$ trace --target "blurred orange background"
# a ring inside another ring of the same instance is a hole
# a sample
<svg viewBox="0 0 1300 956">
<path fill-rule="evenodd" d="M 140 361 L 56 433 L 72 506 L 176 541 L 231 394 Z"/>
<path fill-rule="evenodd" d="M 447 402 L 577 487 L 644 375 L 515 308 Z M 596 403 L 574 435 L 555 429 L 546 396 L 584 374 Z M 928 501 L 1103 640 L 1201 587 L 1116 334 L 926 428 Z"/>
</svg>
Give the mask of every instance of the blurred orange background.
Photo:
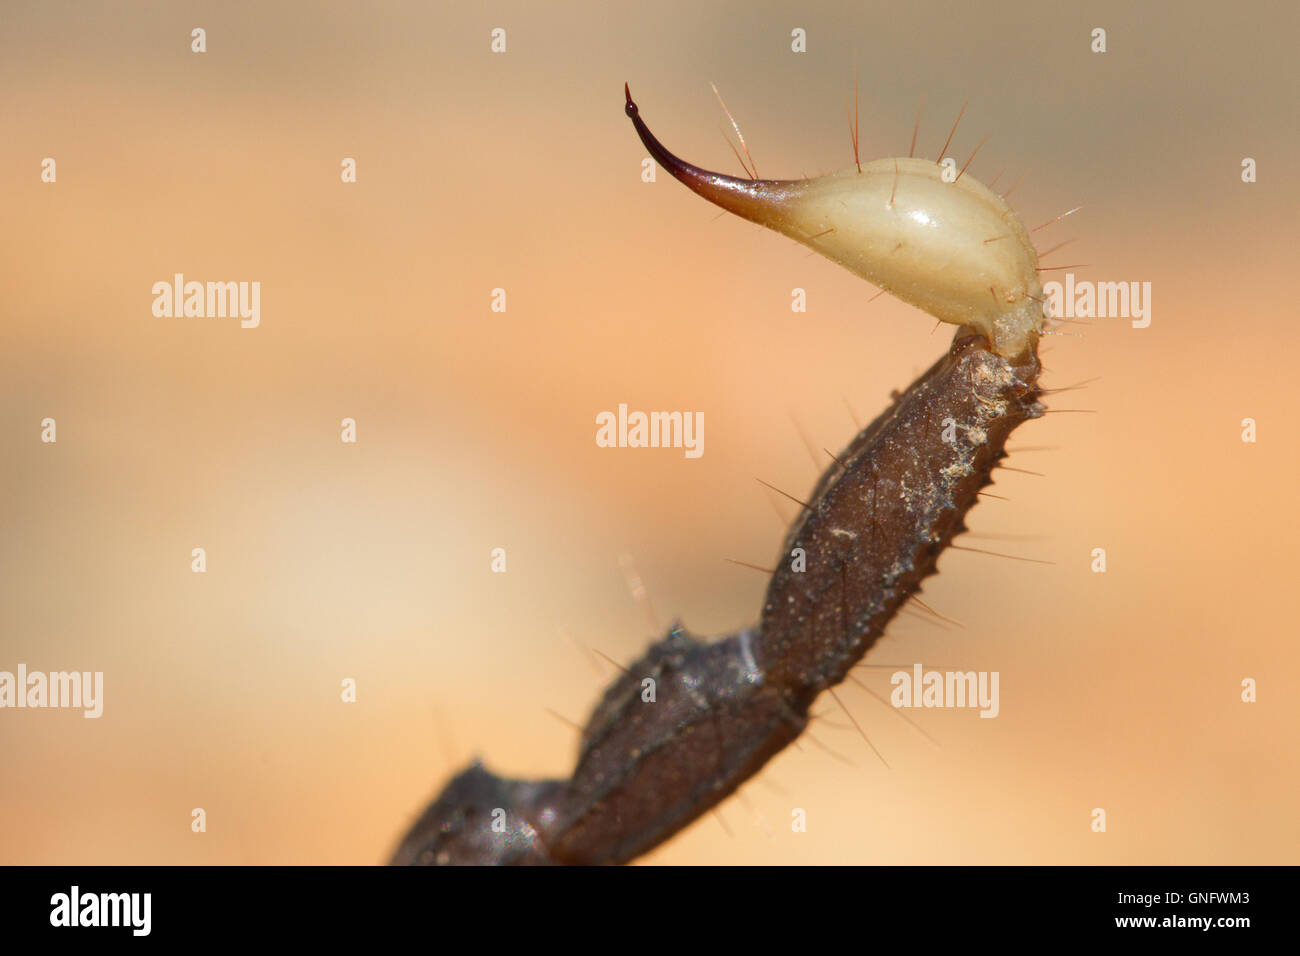
<svg viewBox="0 0 1300 956">
<path fill-rule="evenodd" d="M 813 175 L 852 163 L 845 108 L 858 62 L 863 158 L 905 154 L 923 94 L 918 154 L 934 158 L 965 100 L 952 151 L 960 163 L 989 134 L 968 174 L 1004 184 L 1030 227 L 1082 203 L 1081 212 L 1035 236 L 1083 280 L 1152 282 L 1151 327 L 1105 318 L 1047 342 L 1045 386 L 1093 382 L 1050 403 L 1096 413 L 1050 415 L 1015 435 L 1011 472 L 972 514 L 969 545 L 1054 561 L 1050 567 L 950 551 L 924 597 L 964 629 L 901 616 L 867 661 L 1000 671 L 1001 713 L 913 712 L 938 748 L 851 684 L 840 693 L 892 766 L 886 770 L 827 699 L 812 732 L 851 766 L 810 745 L 784 753 L 734 799 L 644 859 L 652 863 L 1297 863 L 1300 713 L 1294 603 L 1298 399 L 1283 359 L 1299 346 L 1292 281 L 1296 208 L 1293 41 L 1300 18 L 1288 5 L 1090 4 L 1073 11 L 1032 4 L 727 3 L 591 4 L 7 3 L 1 25 L 0 409 L 6 456 L 0 475 L 0 670 L 103 670 L 104 712 L 0 710 L 0 863 L 381 863 L 422 804 L 475 753 L 511 777 L 567 775 L 577 734 L 546 709 L 581 723 L 601 688 L 576 643 L 628 663 L 657 635 L 630 595 L 618 558 L 631 555 L 662 627 L 678 615 L 694 633 L 723 634 L 757 619 L 766 579 L 723 558 L 771 564 L 785 529 L 756 476 L 801 496 L 818 474 L 802 440 L 837 451 L 889 398 L 944 351 L 950 332 L 800 246 L 715 211 L 665 175 L 641 182 L 643 150 L 621 109 L 625 79 L 663 142 L 694 163 L 738 173 L 709 84 L 716 81 L 765 176 Z M 705 455 L 597 448 L 594 415 L 618 407 L 704 411 Z M 261 281 L 261 321 L 153 318 L 151 285 L 178 272 L 197 280 Z M 1241 183 L 1242 157 L 1258 160 L 1259 182 Z M 791 808 L 807 810 L 808 833 L 790 833 Z M 342 158 L 357 159 L 358 183 L 340 183 Z M 1108 53 L 1090 52 L 1092 28 L 1107 29 Z M 40 442 L 42 418 L 57 419 L 58 443 Z M 1259 682 L 1258 703 L 1239 701 L 1243 678 Z M 508 573 L 489 571 L 494 547 L 508 551 Z M 57 184 L 40 182 L 42 158 L 57 160 Z M 790 311 L 793 287 L 807 289 L 808 313 Z M 340 442 L 342 418 L 357 420 L 357 444 Z M 1092 808 L 1107 809 L 1107 833 L 1090 831 Z M 1108 573 L 1089 571 L 1095 547 L 1107 549 Z M 492 28 L 506 29 L 507 52 L 489 52 Z M 1258 443 L 1240 441 L 1244 417 L 1257 419 Z M 207 53 L 190 52 L 192 28 L 206 29 Z M 207 549 L 207 573 L 190 572 L 194 547 Z M 357 703 L 340 702 L 342 679 L 357 680 Z M 807 53 L 790 52 L 793 28 L 807 30 Z M 194 807 L 206 809 L 207 832 L 190 832 Z M 507 289 L 508 312 L 489 309 L 496 287 Z"/>
</svg>

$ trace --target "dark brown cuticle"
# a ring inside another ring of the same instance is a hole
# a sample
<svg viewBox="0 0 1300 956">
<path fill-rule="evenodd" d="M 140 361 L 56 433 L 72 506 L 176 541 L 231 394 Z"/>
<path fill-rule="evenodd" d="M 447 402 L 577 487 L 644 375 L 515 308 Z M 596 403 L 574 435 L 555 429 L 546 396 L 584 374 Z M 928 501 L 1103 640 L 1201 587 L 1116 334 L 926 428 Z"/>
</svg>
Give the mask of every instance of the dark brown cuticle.
<svg viewBox="0 0 1300 956">
<path fill-rule="evenodd" d="M 803 732 L 816 697 L 843 681 L 926 577 L 935 572 L 938 557 L 966 527 L 965 518 L 1004 453 L 1007 439 L 1017 426 L 1044 413 L 1037 382 L 1041 368 L 1033 348 L 1016 360 L 996 355 L 982 334 L 962 327 L 947 352 L 835 457 L 820 479 L 782 546 L 757 626 L 709 643 L 693 637 L 679 624 L 611 683 L 585 725 L 576 766 L 569 779 L 528 782 L 503 780 L 476 763 L 453 779 L 405 836 L 391 861 L 396 864 L 613 864 L 626 862 L 654 848 L 721 802 Z M 682 164 L 651 138 L 657 159 Z M 654 680 L 655 702 L 643 701 L 643 680 Z M 626 111 L 647 139 L 628 91 Z M 800 548 L 805 566 L 797 571 L 791 555 Z M 504 811 L 503 827 L 493 828 L 494 811 Z"/>
</svg>

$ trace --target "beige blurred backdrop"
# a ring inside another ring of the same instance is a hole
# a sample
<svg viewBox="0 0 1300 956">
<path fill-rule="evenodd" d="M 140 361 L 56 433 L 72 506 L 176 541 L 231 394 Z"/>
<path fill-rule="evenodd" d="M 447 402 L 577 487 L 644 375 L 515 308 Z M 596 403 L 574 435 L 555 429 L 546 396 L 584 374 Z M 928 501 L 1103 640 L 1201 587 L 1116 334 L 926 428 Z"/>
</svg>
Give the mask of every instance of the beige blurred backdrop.
<svg viewBox="0 0 1300 956">
<path fill-rule="evenodd" d="M 0 863 L 379 863 L 434 790 L 476 754 L 508 776 L 567 775 L 578 735 L 558 717 L 583 722 L 601 687 L 579 644 L 629 663 L 655 635 L 619 564 L 631 556 L 661 627 L 677 615 L 696 633 L 720 635 L 757 619 L 766 579 L 724 558 L 771 565 L 785 529 L 761 478 L 802 496 L 818 474 L 804 443 L 837 450 L 901 388 L 945 350 L 949 331 L 788 240 L 717 213 L 668 177 L 641 182 L 643 150 L 621 109 L 625 79 L 660 138 L 690 161 L 738 173 L 709 84 L 716 81 L 765 176 L 814 175 L 852 162 L 845 108 L 858 62 L 863 158 L 905 154 L 923 94 L 918 154 L 934 158 L 965 100 L 952 151 L 960 163 L 989 134 L 968 174 L 1001 181 L 1030 227 L 1082 203 L 1082 211 L 1034 236 L 1081 279 L 1151 282 L 1151 327 L 1105 318 L 1048 341 L 1046 386 L 1094 382 L 1051 403 L 1093 413 L 1051 415 L 1016 434 L 1011 472 L 973 513 L 971 545 L 1055 562 L 1047 566 L 950 551 L 924 597 L 963 629 L 901 616 L 868 661 L 999 671 L 1002 713 L 913 712 L 937 747 L 851 684 L 840 694 L 892 766 L 886 770 L 829 700 L 818 703 L 817 745 L 788 750 L 722 808 L 644 859 L 653 863 L 1296 863 L 1300 857 L 1295 569 L 1297 451 L 1295 231 L 1294 9 L 1285 4 L 737 3 L 710 4 L 122 3 L 6 3 L 0 19 L 0 428 L 0 669 L 104 671 L 104 713 L 0 710 Z M 618 406 L 703 411 L 705 454 L 596 448 L 594 416 Z M 151 284 L 179 272 L 194 280 L 261 281 L 261 321 L 153 318 Z M 1108 53 L 1089 52 L 1092 28 L 1108 30 Z M 358 183 L 340 183 L 342 158 L 357 159 Z M 1241 183 L 1242 157 L 1257 159 L 1259 182 Z M 40 182 L 42 158 L 56 158 L 57 184 Z M 791 313 L 793 287 L 807 289 L 808 313 Z M 39 441 L 44 417 L 57 419 L 57 444 Z M 506 29 L 507 53 L 489 52 L 492 28 Z M 1258 681 L 1258 703 L 1240 702 L 1242 679 Z M 507 549 L 508 572 L 490 573 L 494 547 Z M 793 807 L 807 810 L 808 833 L 791 833 Z M 342 418 L 357 420 L 357 444 L 340 441 Z M 1089 571 L 1095 547 L 1107 549 L 1108 573 Z M 1244 417 L 1258 421 L 1258 443 L 1240 441 Z M 192 28 L 206 29 L 207 53 L 190 52 Z M 207 573 L 190 572 L 194 547 L 207 549 Z M 807 30 L 807 53 L 790 52 L 793 28 Z M 357 681 L 357 703 L 340 702 L 343 679 Z M 1089 829 L 1096 807 L 1108 811 L 1106 834 Z M 489 309 L 496 287 L 507 289 L 508 312 Z M 191 810 L 202 807 L 208 831 L 191 833 Z"/>
</svg>

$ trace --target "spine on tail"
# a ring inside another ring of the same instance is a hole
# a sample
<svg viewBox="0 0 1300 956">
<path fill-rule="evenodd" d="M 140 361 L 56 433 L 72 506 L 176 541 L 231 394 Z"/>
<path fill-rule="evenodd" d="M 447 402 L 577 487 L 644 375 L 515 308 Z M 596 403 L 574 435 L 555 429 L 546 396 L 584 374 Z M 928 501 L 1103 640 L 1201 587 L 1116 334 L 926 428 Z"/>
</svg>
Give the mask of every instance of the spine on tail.
<svg viewBox="0 0 1300 956">
<path fill-rule="evenodd" d="M 576 768 L 568 780 L 517 782 L 498 778 L 476 763 L 452 780 L 405 837 L 391 862 L 423 864 L 610 864 L 626 862 L 662 843 L 731 794 L 802 732 L 817 694 L 841 682 L 936 565 L 939 555 L 965 527 L 964 520 L 1017 425 L 1043 414 L 1037 383 L 1040 366 L 1032 351 L 1014 360 L 996 354 L 984 336 L 963 328 L 947 353 L 851 442 L 824 473 L 782 547 L 758 627 L 706 644 L 677 626 L 609 686 L 585 727 Z"/>
</svg>

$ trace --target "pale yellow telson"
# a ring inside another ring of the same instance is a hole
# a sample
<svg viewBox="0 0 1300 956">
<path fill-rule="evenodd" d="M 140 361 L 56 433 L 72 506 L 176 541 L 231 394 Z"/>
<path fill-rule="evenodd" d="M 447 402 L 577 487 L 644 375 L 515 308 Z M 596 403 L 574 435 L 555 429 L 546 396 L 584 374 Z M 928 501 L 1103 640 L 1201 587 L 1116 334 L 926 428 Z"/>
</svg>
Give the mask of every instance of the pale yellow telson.
<svg viewBox="0 0 1300 956">
<path fill-rule="evenodd" d="M 1022 222 L 1004 199 L 967 174 L 959 175 L 932 161 L 916 158 L 881 159 L 811 179 L 789 180 L 742 179 L 700 169 L 671 154 L 646 127 L 628 93 L 626 109 L 647 149 L 664 168 L 701 196 L 735 214 L 789 236 L 943 322 L 974 328 L 985 335 L 997 353 L 1013 360 L 1033 348 L 1044 323 L 1043 292 L 1037 270 L 1037 254 Z"/>
</svg>

